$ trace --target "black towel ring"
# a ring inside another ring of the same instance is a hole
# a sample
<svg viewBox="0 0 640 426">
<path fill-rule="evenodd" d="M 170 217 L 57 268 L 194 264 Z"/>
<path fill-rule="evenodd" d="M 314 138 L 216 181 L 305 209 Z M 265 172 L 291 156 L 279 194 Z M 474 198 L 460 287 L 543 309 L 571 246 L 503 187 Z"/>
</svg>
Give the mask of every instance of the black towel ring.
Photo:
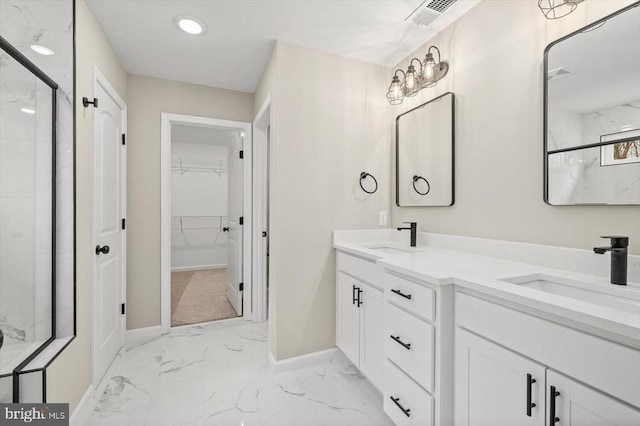
<svg viewBox="0 0 640 426">
<path fill-rule="evenodd" d="M 374 176 L 366 172 L 361 172 L 360 176 L 360 180 L 359 183 L 361 188 L 364 192 L 368 194 L 372 194 L 376 192 L 378 188 L 378 184 L 377 181 Z M 363 180 L 367 178 L 367 177 L 371 177 L 373 180 L 375 184 L 375 189 L 371 190 L 373 191 L 369 191 L 363 187 Z"/>
<path fill-rule="evenodd" d="M 413 188 L 418 194 L 423 195 L 427 195 L 430 191 L 430 185 L 428 181 L 423 177 L 422 176 L 414 175 L 413 178 Z M 419 180 L 423 180 L 426 184 L 427 188 L 426 192 L 421 192 L 416 188 L 416 184 Z"/>
</svg>

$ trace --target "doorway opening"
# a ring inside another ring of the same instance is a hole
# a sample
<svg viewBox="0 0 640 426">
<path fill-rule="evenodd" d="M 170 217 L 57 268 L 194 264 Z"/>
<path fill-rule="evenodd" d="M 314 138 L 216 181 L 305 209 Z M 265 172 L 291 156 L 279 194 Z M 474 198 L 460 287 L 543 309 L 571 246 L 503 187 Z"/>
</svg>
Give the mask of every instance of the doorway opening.
<svg viewBox="0 0 640 426">
<path fill-rule="evenodd" d="M 251 123 L 246 123 L 162 113 L 162 329 L 167 332 L 171 327 L 190 325 L 237 318 L 251 319 L 251 160 L 250 156 L 251 136 Z"/>
</svg>

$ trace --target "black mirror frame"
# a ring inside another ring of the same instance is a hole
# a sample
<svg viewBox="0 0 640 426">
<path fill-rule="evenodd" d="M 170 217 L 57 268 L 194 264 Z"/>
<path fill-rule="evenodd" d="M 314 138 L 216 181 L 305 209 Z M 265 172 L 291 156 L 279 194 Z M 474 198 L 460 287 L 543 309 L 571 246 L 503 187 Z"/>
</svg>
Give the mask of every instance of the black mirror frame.
<svg viewBox="0 0 640 426">
<path fill-rule="evenodd" d="M 396 152 L 395 151 L 396 180 L 395 184 L 396 194 L 396 206 L 404 208 L 413 208 L 418 207 L 422 208 L 443 207 L 450 207 L 454 205 L 455 201 L 455 108 L 456 98 L 454 92 L 445 92 L 445 93 L 405 112 L 396 116 L 395 132 L 396 142 L 395 146 Z M 447 205 L 419 206 L 404 206 L 400 204 L 399 179 L 400 174 L 399 165 L 399 149 L 400 145 L 399 130 L 399 121 L 401 117 L 424 107 L 429 104 L 438 101 L 448 95 L 452 96 L 451 109 L 451 179 L 451 203 Z"/>
<path fill-rule="evenodd" d="M 548 55 L 551 48 L 556 45 L 564 41 L 589 29 L 594 29 L 603 24 L 608 20 L 627 11 L 640 6 L 640 0 L 634 3 L 581 28 L 563 37 L 548 44 L 544 51 L 543 73 L 542 77 L 543 83 L 543 199 L 546 204 L 553 207 L 576 206 L 634 206 L 634 204 L 613 204 L 595 203 L 573 204 L 551 204 L 549 201 L 549 183 L 548 174 L 549 170 L 548 159 L 549 154 L 548 145 L 548 81 L 547 77 L 548 73 Z M 602 145 L 600 144 L 592 144 L 590 145 L 584 145 L 583 149 Z"/>
</svg>

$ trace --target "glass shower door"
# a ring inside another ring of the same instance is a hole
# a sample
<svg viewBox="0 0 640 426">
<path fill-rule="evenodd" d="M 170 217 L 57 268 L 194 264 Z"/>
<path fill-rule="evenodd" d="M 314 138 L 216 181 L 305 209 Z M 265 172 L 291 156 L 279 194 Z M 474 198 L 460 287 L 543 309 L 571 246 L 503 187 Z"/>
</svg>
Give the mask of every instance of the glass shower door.
<svg viewBox="0 0 640 426">
<path fill-rule="evenodd" d="M 56 84 L 0 37 L 0 326 L 1 333 L 0 362 L 1 399 L 6 401 L 6 381 L 55 336 L 54 310 L 55 292 L 55 200 L 55 108 Z"/>
</svg>

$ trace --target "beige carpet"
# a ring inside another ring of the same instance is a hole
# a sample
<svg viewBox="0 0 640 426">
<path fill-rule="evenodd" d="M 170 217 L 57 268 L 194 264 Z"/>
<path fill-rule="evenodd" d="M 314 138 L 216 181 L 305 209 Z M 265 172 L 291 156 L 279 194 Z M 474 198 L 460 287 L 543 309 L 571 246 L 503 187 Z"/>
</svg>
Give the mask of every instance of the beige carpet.
<svg viewBox="0 0 640 426">
<path fill-rule="evenodd" d="M 226 297 L 227 288 L 227 268 L 196 271 L 172 272 L 172 293 L 171 297 L 172 313 L 172 326 L 178 326 L 231 318 L 238 316 Z"/>
</svg>

